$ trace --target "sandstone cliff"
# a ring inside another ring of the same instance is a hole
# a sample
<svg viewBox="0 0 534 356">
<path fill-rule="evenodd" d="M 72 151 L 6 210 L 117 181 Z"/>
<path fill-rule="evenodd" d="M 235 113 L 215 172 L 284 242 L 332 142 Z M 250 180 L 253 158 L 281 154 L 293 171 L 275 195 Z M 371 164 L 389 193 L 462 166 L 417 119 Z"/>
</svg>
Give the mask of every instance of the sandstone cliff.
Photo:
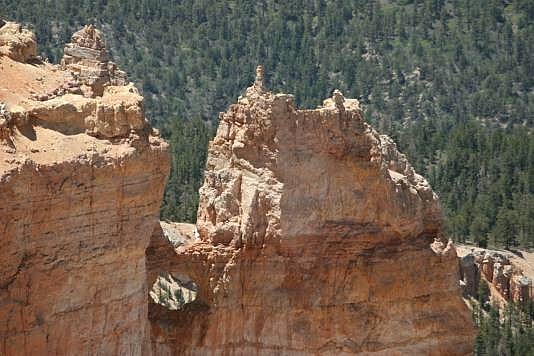
<svg viewBox="0 0 534 356">
<path fill-rule="evenodd" d="M 167 225 L 156 228 L 147 255 L 151 283 L 160 276 L 149 310 L 153 350 L 157 355 L 282 354 L 464 355 L 472 352 L 473 330 L 470 314 L 459 293 L 457 253 L 451 243 L 442 242 L 441 213 L 436 196 L 424 178 L 418 175 L 388 137 L 379 134 L 364 121 L 358 101 L 344 98 L 338 91 L 317 110 L 298 110 L 291 95 L 270 93 L 264 89 L 259 67 L 256 82 L 220 119 L 217 135 L 210 144 L 204 183 L 201 189 L 197 226 L 178 229 Z M 159 260 L 159 251 L 167 251 L 164 264 Z M 163 302 L 160 297 L 174 293 L 171 301 Z M 176 248 L 176 255 L 168 254 L 170 248 Z"/>
<path fill-rule="evenodd" d="M 145 250 L 158 217 L 162 194 L 169 168 L 168 147 L 149 127 L 144 117 L 143 100 L 133 85 L 125 83 L 125 76 L 110 62 L 99 32 L 90 26 L 76 33 L 61 67 L 35 59 L 36 46 L 33 34 L 14 23 L 7 23 L 0 26 L 0 261 L 0 355 L 139 355 L 148 353 L 147 296 Z"/>
</svg>

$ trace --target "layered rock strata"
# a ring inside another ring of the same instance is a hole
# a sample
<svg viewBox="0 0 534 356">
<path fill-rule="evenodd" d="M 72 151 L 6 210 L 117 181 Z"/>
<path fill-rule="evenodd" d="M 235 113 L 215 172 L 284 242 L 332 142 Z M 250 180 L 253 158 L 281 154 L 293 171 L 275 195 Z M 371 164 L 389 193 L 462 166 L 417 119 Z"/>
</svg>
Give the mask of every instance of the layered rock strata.
<svg viewBox="0 0 534 356">
<path fill-rule="evenodd" d="M 60 92 L 52 99 L 46 94 L 58 88 L 72 88 L 77 80 L 70 71 L 59 66 L 37 61 L 26 64 L 27 54 L 36 52 L 32 43 L 21 41 L 19 34 L 28 34 L 23 29 L 7 41 L 14 50 L 0 52 L 0 174 L 0 318 L 0 355 L 148 355 L 147 295 L 145 253 L 154 225 L 158 220 L 160 203 L 169 168 L 168 147 L 146 123 L 143 110 L 143 99 L 132 85 L 115 85 L 111 82 L 99 93 L 84 96 L 81 92 Z"/>
<path fill-rule="evenodd" d="M 480 281 L 484 281 L 490 286 L 490 294 L 492 302 L 502 305 L 507 302 L 521 303 L 525 303 L 534 298 L 532 278 L 534 275 L 534 267 L 531 265 L 534 260 L 532 254 L 525 252 L 518 255 L 508 251 L 500 251 L 477 248 L 466 246 L 459 247 L 460 270 L 460 274 L 463 286 L 464 294 L 466 296 L 476 297 L 479 289 Z M 529 255 L 530 263 L 523 255 Z"/>
<path fill-rule="evenodd" d="M 196 231 L 175 239 L 176 256 L 167 256 L 165 266 L 157 263 L 157 250 L 172 244 L 163 238 L 169 235 L 158 230 L 147 254 L 148 265 L 156 265 L 159 272 L 192 280 L 199 290 L 195 298 L 171 311 L 152 301 L 149 307 L 153 350 L 156 355 L 212 355 L 225 354 L 248 355 L 368 354 L 381 355 L 429 354 L 436 355 L 467 355 L 472 351 L 473 328 L 469 311 L 459 295 L 457 258 L 453 244 L 442 241 L 442 220 L 437 198 L 424 178 L 417 174 L 389 137 L 379 134 L 365 122 L 357 100 L 347 99 L 338 91 L 316 110 L 297 110 L 292 96 L 266 91 L 261 79 L 264 71 L 259 67 L 255 84 L 220 119 L 217 135 L 210 144 L 204 183 L 201 189 Z"/>
<path fill-rule="evenodd" d="M 106 49 L 103 37 L 100 31 L 89 24 L 79 31 L 73 34 L 71 42 L 67 44 L 64 50 L 64 56 L 61 63 L 62 67 L 71 71 L 84 87 L 84 93 L 89 96 L 101 96 L 105 86 L 112 85 L 114 86 L 127 84 L 127 77 L 126 73 L 118 69 L 115 63 L 110 60 L 110 55 Z"/>
</svg>

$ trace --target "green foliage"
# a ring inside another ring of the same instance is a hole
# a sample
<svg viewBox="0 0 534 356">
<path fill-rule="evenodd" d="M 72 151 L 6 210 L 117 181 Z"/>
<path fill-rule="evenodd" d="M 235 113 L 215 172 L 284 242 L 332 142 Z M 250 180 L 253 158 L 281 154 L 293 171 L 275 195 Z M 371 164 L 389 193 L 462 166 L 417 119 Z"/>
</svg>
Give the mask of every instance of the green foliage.
<svg viewBox="0 0 534 356">
<path fill-rule="evenodd" d="M 474 319 L 478 329 L 478 334 L 475 340 L 474 351 L 474 356 L 485 355 L 492 355 L 521 356 L 534 354 L 534 337 L 533 314 L 531 313 L 533 301 L 525 305 L 520 305 L 508 304 L 502 312 L 495 306 L 491 306 L 487 312 L 475 306 L 474 309 Z"/>
<path fill-rule="evenodd" d="M 172 155 L 171 164 L 171 172 L 170 177 L 164 197 L 164 201 L 161 211 L 162 218 L 177 221 L 183 220 L 190 221 L 195 221 L 198 204 L 198 191 L 201 181 L 207 153 L 208 141 L 212 134 L 212 129 L 200 119 L 196 119 L 191 121 L 184 121 L 174 120 L 167 123 L 162 129 L 162 133 L 168 140 L 171 145 L 171 151 Z"/>
<path fill-rule="evenodd" d="M 460 241 L 470 240 L 482 247 L 490 245 L 508 248 L 520 246 L 530 248 L 534 247 L 534 141 L 531 133 L 523 127 L 509 128 L 505 130 L 487 127 L 479 122 L 471 121 L 456 124 L 449 129 L 444 130 L 438 127 L 439 122 L 430 121 L 407 129 L 400 138 L 400 143 L 413 141 L 422 143 L 422 147 L 432 147 L 432 152 L 428 153 L 423 149 L 412 149 L 406 143 L 408 154 L 419 172 L 425 172 L 432 185 L 440 194 L 441 201 L 449 218 L 447 225 L 450 235 Z"/>
<path fill-rule="evenodd" d="M 194 221 L 197 198 L 206 151 L 205 145 L 216 124 L 217 112 L 224 110 L 253 80 L 254 67 L 260 63 L 266 67 L 266 85 L 274 90 L 295 93 L 298 104 L 309 107 L 317 105 L 335 88 L 361 101 L 369 118 L 382 132 L 392 135 L 420 173 L 426 176 L 440 195 L 448 218 L 447 226 L 454 239 L 488 245 L 534 247 L 533 215 L 534 147 L 531 130 L 534 124 L 534 0 L 499 1 L 495 0 L 417 0 L 390 2 L 358 0 L 261 1 L 171 0 L 0 0 L 0 15 L 33 25 L 38 37 L 41 54 L 57 62 L 71 33 L 90 21 L 103 29 L 116 61 L 144 91 L 149 117 L 171 142 L 173 153 L 172 173 L 162 209 L 163 218 Z M 185 118 L 200 118 L 197 122 Z"/>
</svg>

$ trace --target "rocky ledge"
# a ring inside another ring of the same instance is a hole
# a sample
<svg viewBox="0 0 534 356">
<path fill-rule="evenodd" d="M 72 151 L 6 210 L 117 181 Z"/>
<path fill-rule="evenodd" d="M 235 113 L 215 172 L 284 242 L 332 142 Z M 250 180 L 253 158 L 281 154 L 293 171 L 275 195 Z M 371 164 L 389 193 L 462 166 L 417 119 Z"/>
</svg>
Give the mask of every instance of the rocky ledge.
<svg viewBox="0 0 534 356">
<path fill-rule="evenodd" d="M 50 64 L 37 59 L 34 35 L 17 24 L 7 22 L 0 26 L 0 261 L 0 355 L 145 355 L 148 351 L 147 295 L 145 253 L 154 225 L 158 221 L 160 204 L 169 168 L 168 147 L 149 126 L 144 117 L 143 98 L 132 84 L 126 83 L 125 76 L 110 63 L 100 32 L 90 26 L 75 34 L 61 66 Z"/>
<path fill-rule="evenodd" d="M 250 355 L 366 354 L 379 355 L 466 355 L 472 352 L 474 331 L 469 310 L 462 300 L 458 282 L 458 264 L 454 246 L 442 237 L 442 219 L 437 197 L 425 179 L 417 174 L 389 137 L 379 134 L 365 122 L 358 101 L 344 98 L 338 90 L 316 110 L 297 109 L 291 95 L 270 93 L 263 86 L 263 70 L 259 67 L 254 85 L 220 117 L 217 135 L 210 144 L 196 227 L 164 225 L 155 229 L 147 255 L 151 284 L 159 277 L 149 309 L 151 324 L 152 350 L 155 354 Z"/>
</svg>

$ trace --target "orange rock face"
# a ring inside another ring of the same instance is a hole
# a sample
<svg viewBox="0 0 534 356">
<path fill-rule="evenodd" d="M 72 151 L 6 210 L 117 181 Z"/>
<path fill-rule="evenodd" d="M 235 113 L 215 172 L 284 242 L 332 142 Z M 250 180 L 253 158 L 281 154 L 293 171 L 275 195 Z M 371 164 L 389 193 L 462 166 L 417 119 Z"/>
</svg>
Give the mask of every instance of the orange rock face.
<svg viewBox="0 0 534 356">
<path fill-rule="evenodd" d="M 51 64 L 35 62 L 31 64 L 14 61 L 15 56 L 2 56 L 0 51 L 0 78 L 10 78 L 0 81 L 0 141 L 0 271 L 0 355 L 143 355 L 148 351 L 147 295 L 145 253 L 154 225 L 158 221 L 160 204 L 169 166 L 168 146 L 150 129 L 144 118 L 142 98 L 132 86 L 106 86 L 101 97 L 56 91 L 54 99 L 45 94 L 52 88 L 70 88 L 71 73 Z"/>
<path fill-rule="evenodd" d="M 177 310 L 169 310 L 152 302 L 149 307 L 153 353 L 158 354 L 259 354 L 263 355 L 282 354 L 465 355 L 472 351 L 474 333 L 470 313 L 460 297 L 457 257 L 453 245 L 441 242 L 441 213 L 436 196 L 424 178 L 418 175 L 388 137 L 380 135 L 364 121 L 357 100 L 346 99 L 338 91 L 317 110 L 297 110 L 290 95 L 273 94 L 263 89 L 261 68 L 255 83 L 240 100 L 221 116 L 217 135 L 210 144 L 204 183 L 201 189 L 196 233 L 175 239 L 176 257 L 164 266 L 155 261 L 154 265 L 175 277 L 179 285 L 191 280 L 199 287 L 195 301 L 176 296 L 185 303 Z M 153 240 L 154 249 L 147 255 L 149 266 L 162 242 L 160 238 Z"/>
</svg>

